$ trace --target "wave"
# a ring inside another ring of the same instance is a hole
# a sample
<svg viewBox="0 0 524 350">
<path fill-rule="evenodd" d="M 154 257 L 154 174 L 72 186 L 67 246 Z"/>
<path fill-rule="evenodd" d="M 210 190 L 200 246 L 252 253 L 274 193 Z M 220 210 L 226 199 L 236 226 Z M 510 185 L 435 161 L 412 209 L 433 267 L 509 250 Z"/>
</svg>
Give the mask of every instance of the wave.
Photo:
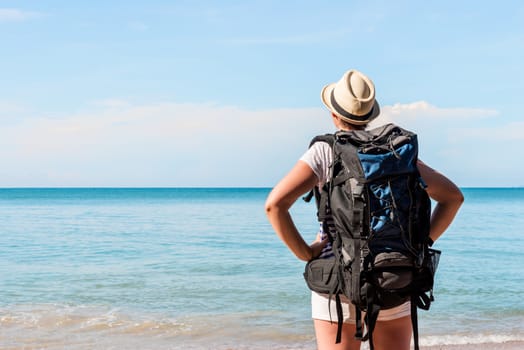
<svg viewBox="0 0 524 350">
<path fill-rule="evenodd" d="M 420 344 L 426 346 L 460 345 L 485 344 L 498 344 L 512 342 L 524 342 L 524 334 L 520 333 L 492 334 L 485 333 L 483 334 L 475 333 L 477 334 L 456 334 L 421 337 Z"/>
<path fill-rule="evenodd" d="M 0 308 L 0 333 L 5 348 L 15 350 L 36 347 L 46 349 L 65 349 L 69 348 L 82 349 L 122 347 L 128 349 L 200 349 L 204 348 L 225 349 L 311 349 L 316 347 L 310 320 L 300 321 L 293 319 L 283 320 L 279 317 L 279 325 L 271 324 L 270 320 L 283 315 L 274 315 L 273 311 L 254 313 L 243 313 L 195 316 L 174 318 L 157 313 L 147 312 L 130 312 L 119 309 L 105 307 L 45 304 L 39 305 L 19 305 Z M 471 333 L 440 335 L 422 335 L 420 341 L 422 346 L 428 347 L 454 345 L 486 344 L 484 343 L 498 344 L 512 342 L 524 342 L 524 334 L 518 331 L 514 333 Z M 367 349 L 365 344 L 362 349 Z"/>
</svg>

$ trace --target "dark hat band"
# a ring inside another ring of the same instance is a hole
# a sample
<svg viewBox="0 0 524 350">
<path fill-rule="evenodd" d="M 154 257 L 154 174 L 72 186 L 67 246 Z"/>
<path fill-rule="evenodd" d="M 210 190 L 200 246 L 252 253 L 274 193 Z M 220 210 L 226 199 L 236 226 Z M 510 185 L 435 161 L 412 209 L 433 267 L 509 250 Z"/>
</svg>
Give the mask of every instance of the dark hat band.
<svg viewBox="0 0 524 350">
<path fill-rule="evenodd" d="M 374 105 L 371 110 L 366 114 L 361 116 L 358 116 L 348 112 L 339 105 L 336 101 L 334 97 L 334 90 L 332 90 L 330 96 L 330 100 L 331 104 L 337 113 L 349 119 L 355 120 L 358 121 L 365 121 L 370 118 L 372 114 L 375 107 Z"/>
</svg>

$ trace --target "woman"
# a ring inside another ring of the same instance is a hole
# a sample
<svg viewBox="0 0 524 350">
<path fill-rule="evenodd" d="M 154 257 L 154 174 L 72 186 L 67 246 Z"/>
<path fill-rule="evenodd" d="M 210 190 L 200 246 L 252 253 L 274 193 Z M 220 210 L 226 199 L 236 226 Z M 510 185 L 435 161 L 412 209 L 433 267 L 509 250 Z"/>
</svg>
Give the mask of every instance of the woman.
<svg viewBox="0 0 524 350">
<path fill-rule="evenodd" d="M 332 255 L 327 234 L 321 230 L 312 244 L 307 244 L 295 226 L 288 210 L 298 198 L 316 186 L 322 187 L 329 178 L 329 167 L 332 161 L 331 147 L 325 142 L 317 142 L 306 152 L 292 169 L 273 189 L 267 199 L 265 208 L 268 218 L 276 233 L 297 258 L 306 262 L 314 258 Z M 376 100 L 373 82 L 361 72 L 354 70 L 346 72 L 338 82 L 330 84 L 323 88 L 320 99 L 330 112 L 334 124 L 337 129 L 347 131 L 362 129 L 373 119 L 379 115 L 379 106 Z M 355 330 L 354 307 L 344 298 L 344 320 L 341 343 L 335 344 L 337 329 L 337 322 L 331 322 L 331 315 L 336 315 L 335 303 L 330 301 L 330 296 L 312 292 L 312 315 L 319 350 L 336 349 L 346 349 L 351 350 L 360 349 L 360 342 L 354 338 Z M 458 187 L 443 175 L 419 161 L 417 166 L 427 186 L 428 195 L 437 203 L 431 218 L 430 240 L 436 241 L 450 225 L 463 201 L 463 197 Z M 412 332 L 409 302 L 394 308 L 380 311 L 373 335 L 375 350 L 409 350 Z"/>
</svg>

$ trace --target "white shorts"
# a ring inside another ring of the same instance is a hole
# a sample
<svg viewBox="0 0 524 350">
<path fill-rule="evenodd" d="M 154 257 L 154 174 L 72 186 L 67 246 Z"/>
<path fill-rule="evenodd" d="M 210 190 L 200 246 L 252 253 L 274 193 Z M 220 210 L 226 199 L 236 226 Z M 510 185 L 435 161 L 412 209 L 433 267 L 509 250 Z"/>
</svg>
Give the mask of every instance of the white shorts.
<svg viewBox="0 0 524 350">
<path fill-rule="evenodd" d="M 329 295 L 312 292 L 311 300 L 312 308 L 312 318 L 320 320 L 332 321 L 336 322 L 337 320 L 336 301 L 333 295 L 330 302 Z M 379 313 L 377 321 L 388 321 L 411 315 L 411 305 L 409 301 L 392 309 L 382 310 Z M 346 297 L 341 295 L 344 323 L 355 323 L 355 307 Z"/>
</svg>

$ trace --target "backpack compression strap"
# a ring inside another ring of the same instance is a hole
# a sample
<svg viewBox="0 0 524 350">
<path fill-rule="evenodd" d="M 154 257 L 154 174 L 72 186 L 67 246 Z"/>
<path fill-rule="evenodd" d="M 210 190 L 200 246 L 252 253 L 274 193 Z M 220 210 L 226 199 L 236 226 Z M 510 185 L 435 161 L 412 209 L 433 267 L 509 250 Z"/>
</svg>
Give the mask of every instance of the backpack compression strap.
<svg viewBox="0 0 524 350">
<path fill-rule="evenodd" d="M 414 345 L 414 350 L 419 350 L 418 322 L 417 308 L 420 308 L 424 310 L 429 310 L 431 302 L 431 298 L 427 296 L 424 292 L 421 292 L 417 295 L 413 295 L 411 299 L 411 316 L 413 333 Z"/>
<path fill-rule="evenodd" d="M 415 298 L 412 298 L 411 303 L 411 316 L 413 333 L 414 343 L 414 350 L 419 350 L 419 346 L 418 327 L 417 304 Z"/>
</svg>

